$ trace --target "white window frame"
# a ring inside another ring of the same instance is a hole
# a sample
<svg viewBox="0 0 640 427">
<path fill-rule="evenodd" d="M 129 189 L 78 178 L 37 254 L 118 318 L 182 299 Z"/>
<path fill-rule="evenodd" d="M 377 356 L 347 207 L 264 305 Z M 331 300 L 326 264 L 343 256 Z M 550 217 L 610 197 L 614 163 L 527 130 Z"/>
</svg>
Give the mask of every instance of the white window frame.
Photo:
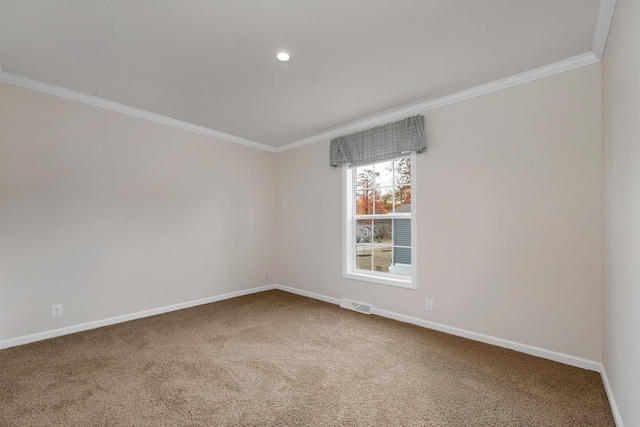
<svg viewBox="0 0 640 427">
<path fill-rule="evenodd" d="M 417 289 L 417 214 L 416 159 L 416 154 L 411 152 L 411 194 L 411 277 L 388 273 L 356 269 L 355 260 L 356 241 L 355 222 L 355 192 L 357 167 L 343 166 L 343 277 L 349 279 L 410 289 Z"/>
</svg>

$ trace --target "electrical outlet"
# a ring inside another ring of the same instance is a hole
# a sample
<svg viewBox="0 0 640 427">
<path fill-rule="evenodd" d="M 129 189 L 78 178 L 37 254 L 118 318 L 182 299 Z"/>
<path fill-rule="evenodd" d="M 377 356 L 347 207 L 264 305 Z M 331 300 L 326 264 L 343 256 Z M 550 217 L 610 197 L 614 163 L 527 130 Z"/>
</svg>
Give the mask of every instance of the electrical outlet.
<svg viewBox="0 0 640 427">
<path fill-rule="evenodd" d="M 264 277 L 265 282 L 267 280 L 269 280 L 269 272 L 265 272 Z"/>
<path fill-rule="evenodd" d="M 62 317 L 63 315 L 63 308 L 62 304 L 58 304 L 56 305 L 52 305 L 51 308 L 51 317 L 53 318 Z"/>
<path fill-rule="evenodd" d="M 426 311 L 433 311 L 433 301 L 430 299 L 426 299 L 425 302 L 425 307 Z"/>
</svg>

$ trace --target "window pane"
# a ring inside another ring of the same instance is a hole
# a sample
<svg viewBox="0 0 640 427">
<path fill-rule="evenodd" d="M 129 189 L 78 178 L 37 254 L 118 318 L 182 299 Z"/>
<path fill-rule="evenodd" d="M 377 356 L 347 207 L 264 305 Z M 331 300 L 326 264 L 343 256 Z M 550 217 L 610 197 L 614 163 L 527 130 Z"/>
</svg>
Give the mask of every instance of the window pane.
<svg viewBox="0 0 640 427">
<path fill-rule="evenodd" d="M 411 158 L 407 157 L 395 161 L 395 185 L 399 186 L 411 183 Z"/>
<path fill-rule="evenodd" d="M 390 161 L 388 162 L 384 162 L 378 163 L 374 165 L 374 170 L 376 173 L 376 182 L 378 186 L 393 186 L 393 175 L 394 161 Z"/>
<path fill-rule="evenodd" d="M 394 180 L 395 212 L 402 213 L 407 213 L 411 212 L 411 158 L 402 158 L 394 162 L 395 169 Z"/>
<path fill-rule="evenodd" d="M 376 174 L 373 169 L 373 166 L 369 166 L 367 167 L 361 167 L 357 168 L 356 172 L 357 186 L 358 190 L 362 189 L 373 188 L 375 184 L 375 180 Z"/>
<path fill-rule="evenodd" d="M 395 245 L 402 246 L 411 246 L 411 219 L 393 219 L 393 241 Z"/>
<path fill-rule="evenodd" d="M 391 249 L 390 245 L 392 244 L 392 231 L 393 233 L 392 224 L 393 220 L 389 219 L 377 219 L 373 221 L 374 227 L 374 242 L 380 244 L 388 244 L 390 249 Z"/>
<path fill-rule="evenodd" d="M 411 212 L 411 185 L 403 185 L 396 188 L 395 195 L 395 212 L 400 213 L 407 213 Z"/>
<path fill-rule="evenodd" d="M 374 190 L 358 190 L 357 193 L 356 205 L 355 207 L 356 215 L 373 214 Z"/>
<path fill-rule="evenodd" d="M 394 247 L 393 262 L 394 266 L 396 265 L 411 266 L 411 248 L 406 248 Z M 399 268 L 397 271 L 401 271 Z M 409 272 L 406 274 L 410 274 L 410 270 Z M 397 274 L 402 274 L 401 272 Z"/>
<path fill-rule="evenodd" d="M 371 244 L 357 244 L 356 251 L 356 269 L 371 271 L 372 269 L 372 255 L 373 249 Z"/>
<path fill-rule="evenodd" d="M 375 214 L 385 214 L 389 213 L 393 211 L 393 200 L 392 187 L 387 187 L 385 188 L 376 189 L 374 194 L 375 198 L 374 203 Z"/>
<path fill-rule="evenodd" d="M 371 220 L 356 220 L 356 268 L 363 270 L 372 270 L 373 247 L 372 243 L 374 239 L 374 235 L 373 224 Z"/>
<path fill-rule="evenodd" d="M 371 243 L 373 240 L 373 229 L 371 220 L 356 220 L 356 243 Z"/>
<path fill-rule="evenodd" d="M 412 261 L 411 256 L 411 247 L 398 247 L 401 246 L 411 246 L 411 219 L 393 219 L 393 236 L 394 240 L 393 257 L 393 273 L 403 275 L 411 275 L 411 265 Z"/>
<path fill-rule="evenodd" d="M 374 230 L 373 253 L 373 268 L 375 271 L 388 273 L 391 261 L 393 251 L 392 232 L 392 219 L 384 219 L 382 220 L 374 220 Z"/>
</svg>

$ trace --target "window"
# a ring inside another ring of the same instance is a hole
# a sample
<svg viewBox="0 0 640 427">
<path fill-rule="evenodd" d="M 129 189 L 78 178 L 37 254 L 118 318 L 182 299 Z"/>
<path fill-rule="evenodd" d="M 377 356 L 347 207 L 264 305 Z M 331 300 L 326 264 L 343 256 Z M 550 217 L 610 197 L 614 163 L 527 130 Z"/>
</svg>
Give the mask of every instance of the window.
<svg viewBox="0 0 640 427">
<path fill-rule="evenodd" d="M 344 167 L 344 182 L 345 204 L 344 227 L 345 250 L 344 255 L 344 276 L 353 279 L 409 288 L 415 288 L 415 261 L 416 257 L 415 238 L 415 181 L 413 177 L 415 170 L 415 154 L 408 155 L 392 160 L 354 167 Z"/>
</svg>

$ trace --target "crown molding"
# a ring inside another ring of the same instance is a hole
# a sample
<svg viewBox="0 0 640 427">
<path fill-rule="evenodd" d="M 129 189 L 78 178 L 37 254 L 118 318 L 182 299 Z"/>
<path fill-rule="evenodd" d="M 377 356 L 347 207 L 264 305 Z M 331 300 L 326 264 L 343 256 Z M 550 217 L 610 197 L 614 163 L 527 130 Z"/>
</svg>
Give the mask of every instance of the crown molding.
<svg viewBox="0 0 640 427">
<path fill-rule="evenodd" d="M 0 81 L 22 87 L 122 113 L 224 140 L 273 153 L 279 153 L 343 135 L 367 129 L 444 106 L 504 89 L 598 62 L 599 58 L 591 51 L 571 58 L 479 86 L 377 116 L 275 148 L 271 146 L 189 123 L 96 97 L 0 70 Z M 603 2 L 611 2 L 615 3 L 615 0 L 603 0 Z"/>
<path fill-rule="evenodd" d="M 275 148 L 271 146 L 214 130 L 150 112 L 93 96 L 85 94 L 47 83 L 3 71 L 0 70 L 0 81 L 10 84 L 64 98 L 105 109 L 167 125 L 201 134 L 234 143 L 274 153 L 277 152 Z"/>
<path fill-rule="evenodd" d="M 599 10 L 592 46 L 592 51 L 599 60 L 601 60 L 603 56 L 616 4 L 616 0 L 600 0 Z"/>
<path fill-rule="evenodd" d="M 418 114 L 437 108 L 511 87 L 598 62 L 599 58 L 590 51 L 564 60 L 482 85 L 394 111 L 365 120 L 327 132 L 278 147 L 275 152 L 282 152 L 347 134 L 367 129 Z"/>
<path fill-rule="evenodd" d="M 273 153 L 278 153 L 334 138 L 343 135 L 367 129 L 444 106 L 556 74 L 573 69 L 599 62 L 603 55 L 617 0 L 600 0 L 599 10 L 591 51 L 577 56 L 469 89 L 396 110 L 326 132 L 277 147 L 272 146 L 157 114 L 60 87 L 47 83 L 3 71 L 0 63 L 0 81 L 68 99 L 175 127 Z"/>
</svg>

